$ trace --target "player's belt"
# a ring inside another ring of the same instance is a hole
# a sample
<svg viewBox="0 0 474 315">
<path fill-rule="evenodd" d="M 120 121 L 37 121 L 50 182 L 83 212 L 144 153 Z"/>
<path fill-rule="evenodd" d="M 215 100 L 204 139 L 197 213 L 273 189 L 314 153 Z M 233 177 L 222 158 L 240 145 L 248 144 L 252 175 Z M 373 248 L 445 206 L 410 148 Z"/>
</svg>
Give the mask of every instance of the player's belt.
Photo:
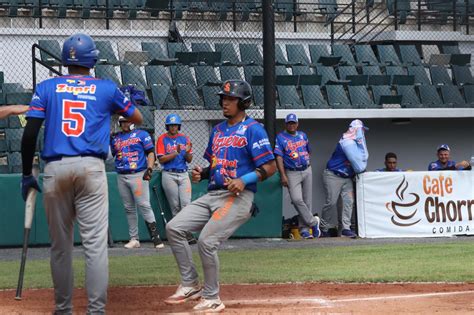
<svg viewBox="0 0 474 315">
<path fill-rule="evenodd" d="M 62 160 L 63 158 L 78 157 L 94 157 L 99 158 L 103 160 L 105 160 L 104 156 L 97 154 L 80 154 L 82 155 L 64 156 L 59 156 L 47 158 L 42 159 L 47 163 Z"/>
<path fill-rule="evenodd" d="M 296 168 L 285 167 L 286 170 L 295 171 L 302 171 L 306 170 L 309 166 L 310 167 L 309 163 L 308 165 Z"/>
<path fill-rule="evenodd" d="M 138 170 L 126 170 L 118 172 L 120 174 L 126 175 L 138 173 L 143 171 L 145 169 L 142 169 Z"/>
<path fill-rule="evenodd" d="M 182 173 L 187 172 L 187 169 L 176 169 L 172 168 L 174 169 L 164 169 L 163 171 L 169 172 Z"/>
</svg>

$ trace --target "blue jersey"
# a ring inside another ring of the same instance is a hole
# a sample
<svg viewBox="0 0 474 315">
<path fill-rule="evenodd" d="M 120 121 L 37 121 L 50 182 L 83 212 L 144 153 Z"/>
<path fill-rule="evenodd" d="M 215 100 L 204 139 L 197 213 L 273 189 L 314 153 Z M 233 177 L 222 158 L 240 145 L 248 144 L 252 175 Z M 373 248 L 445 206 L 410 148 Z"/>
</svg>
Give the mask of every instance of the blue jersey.
<svg viewBox="0 0 474 315">
<path fill-rule="evenodd" d="M 283 159 L 285 169 L 295 170 L 307 168 L 310 164 L 310 153 L 309 142 L 307 136 L 304 132 L 298 131 L 293 135 L 285 131 L 278 134 L 276 138 L 275 144 L 275 148 L 274 153 L 282 157 Z"/>
<path fill-rule="evenodd" d="M 390 171 L 385 168 L 382 168 L 374 170 L 377 172 L 401 172 L 404 170 L 400 169 L 397 168 L 392 171 Z"/>
<path fill-rule="evenodd" d="M 354 170 L 352 167 L 350 162 L 344 152 L 340 144 L 338 143 L 335 150 L 332 155 L 330 159 L 327 163 L 327 169 L 333 172 L 342 177 L 347 178 L 352 178 L 355 174 Z"/>
<path fill-rule="evenodd" d="M 428 171 L 432 171 L 451 170 L 456 170 L 456 162 L 451 160 L 448 160 L 447 164 L 444 166 L 443 165 L 438 159 L 437 161 L 433 162 L 430 163 L 428 167 Z"/>
<path fill-rule="evenodd" d="M 191 146 L 191 142 L 189 138 L 183 134 L 179 133 L 174 136 L 169 135 L 168 133 L 164 133 L 158 138 L 156 146 L 157 154 L 158 157 L 172 153 L 177 151 L 177 146 L 181 147 L 180 148 L 180 154 L 170 161 L 162 164 L 162 168 L 168 171 L 172 170 L 185 171 L 188 169 L 186 159 L 185 161 L 186 147 L 187 145 Z M 192 154 L 192 147 L 189 153 Z"/>
<path fill-rule="evenodd" d="M 274 159 L 267 133 L 261 125 L 252 118 L 247 117 L 244 121 L 232 126 L 228 126 L 227 120 L 214 127 L 211 133 L 209 143 L 204 155 L 204 158 L 208 160 L 210 164 L 210 169 L 208 190 L 225 189 L 224 182 L 225 178 L 238 178 L 250 172 L 255 171 L 256 168 Z M 245 188 L 256 193 L 256 184 L 248 184 Z"/>
<path fill-rule="evenodd" d="M 146 152 L 153 152 L 154 148 L 153 141 L 148 133 L 143 130 L 133 130 L 129 132 L 119 132 L 111 141 L 111 146 L 112 154 L 115 158 L 115 168 L 118 173 L 127 173 L 131 171 L 140 171 L 146 169 L 148 165 L 147 162 L 147 156 Z"/>
<path fill-rule="evenodd" d="M 110 117 L 113 112 L 128 117 L 132 115 L 135 109 L 131 102 L 117 87 L 112 81 L 99 79 L 89 76 L 75 76 L 71 75 L 52 78 L 39 83 L 36 88 L 26 116 L 45 119 L 44 146 L 41 157 L 46 161 L 64 156 L 91 155 L 106 159 L 109 149 Z"/>
</svg>

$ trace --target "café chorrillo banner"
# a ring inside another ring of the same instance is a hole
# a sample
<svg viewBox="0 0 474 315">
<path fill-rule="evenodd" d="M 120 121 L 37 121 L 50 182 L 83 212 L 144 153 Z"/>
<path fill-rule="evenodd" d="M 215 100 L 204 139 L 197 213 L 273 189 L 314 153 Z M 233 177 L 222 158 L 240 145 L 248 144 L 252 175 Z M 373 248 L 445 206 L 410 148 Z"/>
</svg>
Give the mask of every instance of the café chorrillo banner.
<svg viewBox="0 0 474 315">
<path fill-rule="evenodd" d="M 474 171 L 450 171 L 436 172 L 371 172 L 360 174 L 357 183 L 357 208 L 359 236 L 370 238 L 395 237 L 437 237 L 459 235 L 474 235 Z"/>
</svg>

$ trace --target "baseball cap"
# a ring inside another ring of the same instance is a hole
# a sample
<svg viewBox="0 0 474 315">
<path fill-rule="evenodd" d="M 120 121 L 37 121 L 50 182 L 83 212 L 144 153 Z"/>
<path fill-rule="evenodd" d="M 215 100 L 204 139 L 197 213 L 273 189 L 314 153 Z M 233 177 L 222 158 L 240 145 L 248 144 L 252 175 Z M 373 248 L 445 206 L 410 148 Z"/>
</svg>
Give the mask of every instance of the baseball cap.
<svg viewBox="0 0 474 315">
<path fill-rule="evenodd" d="M 298 118 L 295 114 L 291 113 L 292 114 L 288 114 L 285 119 L 285 123 L 292 122 L 296 122 L 296 123 L 298 122 Z"/>
<path fill-rule="evenodd" d="M 450 147 L 446 144 L 440 144 L 442 145 L 438 146 L 437 151 L 444 150 L 450 151 Z"/>
<path fill-rule="evenodd" d="M 355 120 L 354 120 L 350 123 L 349 127 L 355 128 L 360 127 L 364 128 L 365 130 L 369 130 L 369 128 L 365 126 L 363 122 L 361 120 L 357 119 Z"/>
</svg>

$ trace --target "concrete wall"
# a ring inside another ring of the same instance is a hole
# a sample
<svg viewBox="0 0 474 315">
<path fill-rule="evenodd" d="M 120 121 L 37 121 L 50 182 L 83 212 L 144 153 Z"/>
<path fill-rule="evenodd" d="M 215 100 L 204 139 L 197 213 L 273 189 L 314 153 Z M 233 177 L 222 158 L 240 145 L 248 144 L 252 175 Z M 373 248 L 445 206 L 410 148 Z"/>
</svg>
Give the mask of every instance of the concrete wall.
<svg viewBox="0 0 474 315">
<path fill-rule="evenodd" d="M 446 119 L 441 118 L 437 119 L 412 119 L 410 124 L 402 125 L 394 124 L 391 119 L 362 119 L 371 130 L 365 134 L 370 155 L 368 165 L 368 171 L 383 167 L 384 157 L 387 152 L 392 151 L 398 155 L 399 167 L 404 169 L 419 170 L 427 170 L 428 164 L 436 159 L 436 149 L 439 144 L 448 143 L 452 151 L 451 156 L 456 161 L 469 160 L 474 153 L 474 118 L 454 118 Z M 347 129 L 350 119 L 300 119 L 299 129 L 307 133 L 312 149 L 313 189 L 313 213 L 320 213 L 325 197 L 322 184 L 322 172 L 336 145 L 342 133 Z M 286 188 L 283 195 L 283 216 L 292 217 L 296 212 L 290 202 Z M 278 120 L 278 131 L 284 128 L 283 120 Z"/>
</svg>

